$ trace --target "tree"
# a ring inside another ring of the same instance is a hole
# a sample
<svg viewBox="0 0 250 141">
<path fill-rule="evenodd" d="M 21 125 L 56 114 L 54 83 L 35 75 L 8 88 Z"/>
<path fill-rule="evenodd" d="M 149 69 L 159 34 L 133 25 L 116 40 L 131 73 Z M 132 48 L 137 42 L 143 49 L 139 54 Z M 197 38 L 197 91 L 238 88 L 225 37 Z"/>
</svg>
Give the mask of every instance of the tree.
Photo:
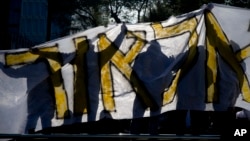
<svg viewBox="0 0 250 141">
<path fill-rule="evenodd" d="M 178 15 L 192 11 L 198 9 L 203 5 L 211 2 L 218 3 L 225 3 L 225 0 L 49 0 L 50 9 L 50 14 L 51 19 L 57 23 L 62 27 L 69 27 L 69 24 L 71 30 L 79 31 L 101 25 L 105 25 L 108 24 L 109 19 L 113 18 L 116 23 L 127 22 L 143 22 L 160 21 L 168 19 L 169 16 L 174 15 Z M 232 5 L 239 5 L 249 7 L 249 0 L 241 0 L 239 3 L 234 0 L 230 0 Z M 69 30 L 69 28 L 65 28 L 65 30 Z"/>
<path fill-rule="evenodd" d="M 225 3 L 229 5 L 234 6 L 246 8 L 250 8 L 250 0 L 225 0 Z"/>
<path fill-rule="evenodd" d="M 72 18 L 70 17 L 73 15 L 75 8 L 76 10 L 77 4 L 77 0 L 48 0 L 48 7 L 47 32 L 47 40 L 50 40 L 51 38 L 51 28 L 52 23 L 55 23 L 61 30 L 62 31 L 61 36 L 65 36 L 65 35 L 69 34 L 70 26 L 71 26 L 71 22 Z"/>
<path fill-rule="evenodd" d="M 84 30 L 85 29 L 89 27 L 98 26 L 100 24 L 101 20 L 99 20 L 105 12 L 105 7 L 102 7 L 102 1 L 100 0 L 78 0 L 77 3 L 77 7 L 74 11 L 74 17 L 73 15 L 74 20 L 79 21 Z"/>
<path fill-rule="evenodd" d="M 151 1 L 149 2 L 149 6 L 146 8 L 148 8 L 148 12 L 144 14 L 147 14 L 147 16 L 144 16 L 144 22 L 160 21 L 165 20 L 170 16 L 173 14 L 171 13 L 173 13 L 171 8 L 167 0 L 158 0 L 155 2 Z"/>
<path fill-rule="evenodd" d="M 104 21 L 101 18 L 104 13 L 102 12 L 105 11 L 105 7 L 102 6 L 102 0 L 48 0 L 48 17 L 50 21 L 55 23 L 67 32 L 70 30 L 74 30 L 77 31 L 85 29 L 96 26 L 97 26 Z"/>
<path fill-rule="evenodd" d="M 110 11 L 110 15 L 116 22 L 117 23 L 121 23 L 121 19 L 117 16 L 120 14 L 123 7 L 123 1 L 121 0 L 108 0 L 108 7 Z"/>
<path fill-rule="evenodd" d="M 146 13 L 146 11 L 148 8 L 149 0 L 125 0 L 125 7 L 131 11 L 136 11 L 137 13 L 137 17 L 134 18 L 136 18 L 138 23 L 141 22 L 141 16 L 142 12 L 145 13 Z M 142 14 L 144 15 L 146 14 Z"/>
</svg>

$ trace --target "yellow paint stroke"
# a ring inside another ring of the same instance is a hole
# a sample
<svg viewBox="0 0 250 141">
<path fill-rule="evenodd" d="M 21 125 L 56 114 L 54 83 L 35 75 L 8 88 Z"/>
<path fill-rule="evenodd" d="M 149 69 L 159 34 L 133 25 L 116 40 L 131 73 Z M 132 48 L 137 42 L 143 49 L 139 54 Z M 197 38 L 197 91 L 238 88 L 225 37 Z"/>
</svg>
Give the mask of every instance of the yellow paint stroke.
<svg viewBox="0 0 250 141">
<path fill-rule="evenodd" d="M 163 94 L 163 106 L 172 102 L 175 96 L 178 85 L 180 79 L 190 68 L 191 67 L 195 57 L 197 55 L 197 51 L 198 35 L 196 31 L 196 28 L 198 24 L 195 18 L 196 17 L 194 17 L 187 20 L 181 22 L 175 25 L 164 27 L 159 23 L 152 24 L 152 28 L 154 29 L 156 38 L 167 38 L 177 36 L 187 32 L 190 33 L 190 38 L 188 44 L 189 47 L 188 54 L 187 58 L 182 65 L 182 67 L 178 70 L 177 71 L 176 75 L 172 81 L 171 85 L 169 87 Z"/>
<path fill-rule="evenodd" d="M 133 62 L 136 57 L 140 52 L 141 50 L 144 46 L 146 42 L 145 39 L 146 38 L 145 35 L 147 33 L 140 31 L 128 31 L 127 34 L 127 38 L 135 38 L 136 40 L 132 47 L 131 48 L 129 52 L 128 51 L 125 57 L 125 62 L 127 62 L 129 64 Z"/>
<path fill-rule="evenodd" d="M 67 97 L 66 92 L 64 89 L 62 81 L 62 76 L 60 71 L 61 67 L 61 60 L 59 51 L 57 46 L 50 46 L 52 47 L 38 48 L 24 52 L 16 53 L 12 53 L 6 54 L 5 59 L 6 57 L 6 65 L 10 66 L 13 65 L 19 65 L 23 64 L 32 63 L 38 60 L 47 60 L 47 61 L 49 65 L 49 69 L 51 73 L 50 77 L 53 85 L 55 98 L 56 104 L 56 108 L 57 118 L 63 118 L 69 115 L 68 110 Z"/>
<path fill-rule="evenodd" d="M 113 98 L 113 92 L 112 79 L 109 61 L 116 51 L 118 49 L 113 48 L 110 41 L 108 40 L 104 34 L 103 34 L 99 36 L 99 40 L 98 45 L 100 52 L 100 57 L 101 73 L 101 83 L 102 97 L 104 108 L 105 110 L 110 111 L 115 111 L 115 102 Z"/>
<path fill-rule="evenodd" d="M 244 48 L 237 52 L 236 57 L 239 62 L 240 62 L 249 57 L 250 57 L 250 45 L 249 45 L 245 47 Z"/>
<path fill-rule="evenodd" d="M 5 58 L 6 64 L 7 66 L 20 65 L 34 62 L 36 60 L 39 58 L 39 55 L 35 55 L 29 51 L 27 51 L 25 52 L 14 53 L 12 54 L 10 53 L 6 54 Z"/>
<path fill-rule="evenodd" d="M 142 35 L 144 35 L 137 32 L 132 32 L 128 31 L 127 37 L 130 38 L 135 38 L 136 41 L 134 43 L 129 51 L 124 55 L 107 37 L 103 34 L 99 36 L 99 41 L 98 46 L 101 52 L 100 53 L 101 75 L 102 90 L 103 94 L 105 109 L 111 111 L 115 109 L 115 105 L 113 100 L 113 92 L 111 70 L 110 66 L 111 64 L 115 65 L 118 70 L 129 80 L 136 93 L 145 105 L 154 109 L 158 106 L 157 105 L 156 103 L 150 95 L 145 87 L 131 67 L 130 64 L 135 58 L 139 53 L 146 43 L 146 41 L 142 39 Z"/>
<path fill-rule="evenodd" d="M 74 70 L 74 114 L 79 115 L 83 115 L 81 114 L 87 113 L 88 107 L 88 94 L 87 71 L 87 67 L 86 52 L 88 51 L 89 45 L 88 47 L 88 42 L 86 37 L 79 37 L 74 39 L 75 46 L 76 50 L 76 55 L 72 62 L 71 62 L 73 66 Z"/>
<path fill-rule="evenodd" d="M 206 102 L 217 102 L 218 100 L 218 91 L 216 86 L 217 72 L 217 62 L 216 51 L 214 47 L 215 46 L 212 46 L 209 40 L 209 39 L 206 38 L 206 45 L 207 55 L 206 72 L 206 77 L 207 93 Z M 208 35 L 207 37 L 209 37 Z"/>
<path fill-rule="evenodd" d="M 164 92 L 163 97 L 163 105 L 170 103 L 171 103 L 174 98 L 174 96 L 176 92 L 178 81 L 180 76 L 181 70 L 177 70 L 179 71 L 176 73 L 175 79 L 173 79 L 172 83 L 168 89 Z"/>
<path fill-rule="evenodd" d="M 248 80 L 245 73 L 244 72 L 242 67 L 231 47 L 227 38 L 220 27 L 220 26 L 213 15 L 209 12 L 206 12 L 205 14 L 207 33 L 207 37 L 212 47 L 213 46 L 217 50 L 223 59 L 233 70 L 236 74 L 239 81 L 239 84 L 243 98 L 246 102 L 250 102 L 250 92 Z"/>
<path fill-rule="evenodd" d="M 56 108 L 57 118 L 64 118 L 69 117 L 69 113 L 70 115 L 68 108 L 67 97 L 66 92 L 63 85 L 62 80 L 62 76 L 60 71 L 58 71 L 56 72 L 49 77 L 51 78 L 54 90 L 55 100 L 56 104 Z"/>
<path fill-rule="evenodd" d="M 165 27 L 163 27 L 161 23 L 156 23 L 152 24 L 152 28 L 154 29 L 156 38 L 166 38 L 176 36 L 187 32 L 191 32 L 192 33 L 195 29 L 197 25 L 197 22 L 194 16 L 193 18 L 191 18 L 187 20 L 185 20 L 177 24 Z"/>
</svg>

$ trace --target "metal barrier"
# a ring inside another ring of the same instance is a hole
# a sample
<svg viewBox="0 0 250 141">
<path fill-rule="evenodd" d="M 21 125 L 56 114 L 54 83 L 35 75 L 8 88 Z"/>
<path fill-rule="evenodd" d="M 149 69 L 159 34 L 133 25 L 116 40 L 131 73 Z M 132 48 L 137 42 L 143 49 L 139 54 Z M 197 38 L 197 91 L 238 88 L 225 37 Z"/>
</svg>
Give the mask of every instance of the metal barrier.
<svg viewBox="0 0 250 141">
<path fill-rule="evenodd" d="M 196 135 L 186 134 L 182 135 L 170 134 L 161 134 L 157 135 L 143 134 L 136 135 L 132 134 L 52 134 L 48 135 L 40 134 L 0 134 L 0 141 L 1 139 L 16 140 L 50 140 L 63 139 L 67 140 L 68 139 L 73 140 L 77 139 L 86 140 L 116 140 L 114 141 L 120 140 L 124 141 L 131 140 L 219 140 L 221 139 L 220 135 Z"/>
</svg>

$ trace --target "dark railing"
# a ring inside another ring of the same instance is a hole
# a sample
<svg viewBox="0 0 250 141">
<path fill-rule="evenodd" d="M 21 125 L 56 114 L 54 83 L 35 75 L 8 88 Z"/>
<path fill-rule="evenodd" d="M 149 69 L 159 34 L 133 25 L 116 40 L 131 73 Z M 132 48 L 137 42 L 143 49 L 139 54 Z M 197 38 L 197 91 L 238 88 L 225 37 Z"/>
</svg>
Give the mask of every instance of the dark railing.
<svg viewBox="0 0 250 141">
<path fill-rule="evenodd" d="M 98 140 L 107 141 L 119 141 L 159 140 L 199 140 L 197 141 L 206 140 L 226 140 L 230 139 L 237 140 L 241 140 L 250 139 L 250 121 L 245 118 L 235 118 L 235 112 L 216 112 L 190 111 L 190 114 L 193 118 L 190 119 L 190 126 L 186 126 L 189 124 L 181 121 L 186 120 L 182 113 L 186 111 L 172 111 L 160 115 L 155 117 L 146 117 L 134 119 L 125 119 L 121 120 L 109 119 L 104 119 L 97 121 L 92 121 L 83 123 L 79 123 L 64 125 L 57 127 L 50 127 L 39 131 L 29 130 L 28 133 L 22 134 L 16 134 L 0 133 L 0 140 L 15 141 L 40 140 L 60 140 L 64 139 L 73 140 L 79 140 L 94 141 Z"/>
<path fill-rule="evenodd" d="M 22 134 L 24 135 L 16 134 L 0 134 L 0 139 L 14 140 L 58 140 L 62 139 L 69 140 L 87 140 L 89 141 L 94 140 L 92 141 L 99 140 L 107 140 L 112 141 L 110 140 L 119 141 L 142 140 L 219 140 L 221 139 L 220 135 L 194 135 L 186 134 L 182 135 L 170 134 L 162 134 L 156 135 L 142 134 L 138 135 L 130 134 L 54 134 L 50 135 L 36 134 Z"/>
</svg>

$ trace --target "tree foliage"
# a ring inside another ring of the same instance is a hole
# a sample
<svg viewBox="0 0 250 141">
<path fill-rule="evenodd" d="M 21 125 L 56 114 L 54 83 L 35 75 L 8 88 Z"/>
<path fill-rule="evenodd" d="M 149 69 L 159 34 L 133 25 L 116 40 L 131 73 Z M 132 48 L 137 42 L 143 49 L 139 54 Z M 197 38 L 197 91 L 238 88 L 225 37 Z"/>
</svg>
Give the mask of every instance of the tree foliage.
<svg viewBox="0 0 250 141">
<path fill-rule="evenodd" d="M 249 7 L 250 0 L 239 0 L 241 1 L 233 0 L 49 0 L 49 7 L 52 19 L 62 26 L 66 26 L 71 25 L 71 29 L 81 30 L 101 25 L 105 25 L 109 23 L 109 19 L 113 19 L 116 23 L 127 22 L 145 22 L 160 21 L 168 19 L 169 16 L 173 15 L 177 15 L 189 12 L 195 10 L 199 8 L 204 4 L 211 3 L 220 3 L 225 4 L 225 1 L 231 1 L 227 4 L 235 6 L 245 7 Z"/>
<path fill-rule="evenodd" d="M 48 3 L 49 11 L 52 21 L 55 21 L 61 28 L 66 27 L 70 27 L 71 29 L 69 30 L 76 30 L 87 29 L 88 27 L 92 27 L 100 25 L 103 20 L 101 19 L 101 15 L 105 13 L 103 13 L 104 8 L 102 5 L 102 0 L 48 0 Z"/>
<path fill-rule="evenodd" d="M 246 8 L 250 8 L 250 1 L 248 0 L 225 0 L 225 3 L 229 5 L 234 6 Z"/>
</svg>

